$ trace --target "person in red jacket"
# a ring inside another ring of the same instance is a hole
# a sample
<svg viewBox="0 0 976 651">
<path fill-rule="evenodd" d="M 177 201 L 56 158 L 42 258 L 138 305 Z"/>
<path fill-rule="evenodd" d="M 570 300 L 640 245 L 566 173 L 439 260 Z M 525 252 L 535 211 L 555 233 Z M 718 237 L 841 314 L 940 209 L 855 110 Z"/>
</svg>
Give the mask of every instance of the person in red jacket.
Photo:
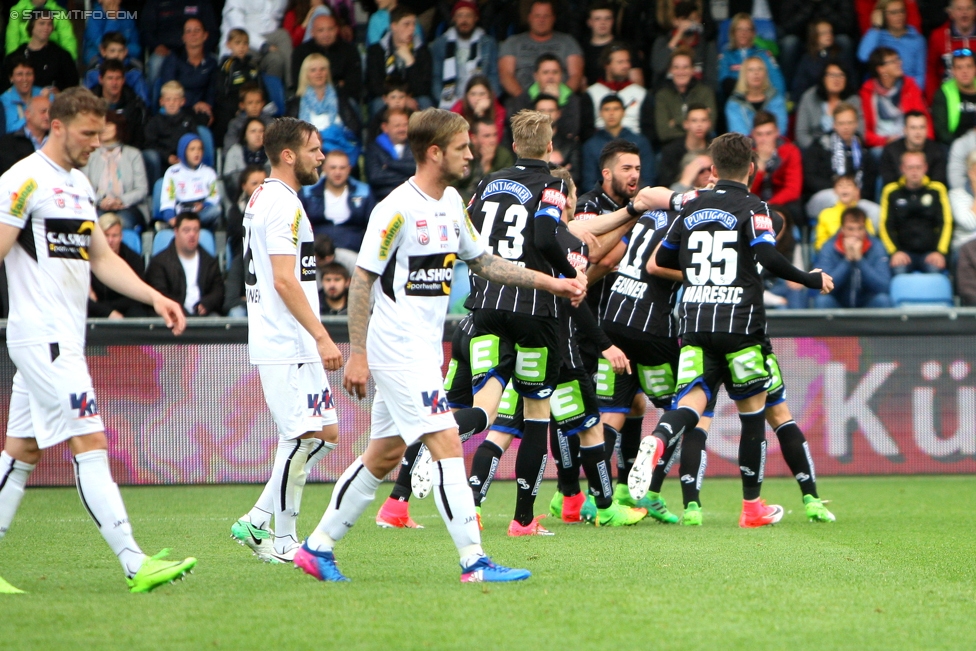
<svg viewBox="0 0 976 651">
<path fill-rule="evenodd" d="M 772 209 L 788 213 L 794 217 L 800 213 L 803 182 L 802 154 L 798 147 L 781 136 L 775 116 L 768 111 L 760 110 L 755 113 L 751 135 L 758 160 L 756 167 L 756 172 L 751 188 L 751 192 L 767 202 Z"/>
<path fill-rule="evenodd" d="M 861 87 L 860 94 L 865 127 L 864 141 L 866 145 L 873 148 L 880 147 L 903 136 L 904 116 L 908 111 L 917 110 L 929 117 L 928 125 L 928 137 L 934 140 L 934 133 L 928 109 L 922 92 L 912 79 L 904 74 L 901 58 L 895 50 L 885 47 L 879 47 L 872 52 L 868 61 L 868 66 L 871 76 Z"/>
<path fill-rule="evenodd" d="M 949 20 L 943 25 L 933 30 L 929 38 L 926 83 L 926 98 L 931 102 L 942 83 L 950 79 L 953 53 L 962 50 L 976 51 L 976 0 L 952 0 L 947 9 Z"/>
</svg>

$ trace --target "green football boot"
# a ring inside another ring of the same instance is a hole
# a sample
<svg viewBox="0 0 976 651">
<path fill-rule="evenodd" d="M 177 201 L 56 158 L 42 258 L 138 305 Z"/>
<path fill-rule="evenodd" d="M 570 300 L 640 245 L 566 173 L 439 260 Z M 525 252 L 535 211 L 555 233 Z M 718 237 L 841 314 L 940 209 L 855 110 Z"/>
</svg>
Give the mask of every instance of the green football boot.
<svg viewBox="0 0 976 651">
<path fill-rule="evenodd" d="M 673 524 L 678 523 L 679 517 L 668 510 L 665 500 L 659 493 L 648 492 L 646 496 L 637 503 L 637 507 L 646 509 L 649 516 L 658 521 L 665 524 Z"/>
<path fill-rule="evenodd" d="M 155 555 L 146 559 L 136 574 L 127 580 L 131 593 L 140 593 L 149 592 L 163 584 L 181 579 L 197 565 L 197 558 L 190 557 L 180 561 L 172 561 L 164 560 L 170 550 L 164 549 Z"/>
<path fill-rule="evenodd" d="M 610 506 L 604 509 L 598 509 L 598 514 L 594 524 L 599 527 L 614 527 L 634 525 L 642 520 L 648 513 L 641 509 L 636 509 L 622 505 L 616 502 L 611 502 Z"/>
<path fill-rule="evenodd" d="M 556 518 L 561 518 L 564 499 L 562 493 L 557 490 L 550 502 L 549 509 L 551 515 Z"/>
<path fill-rule="evenodd" d="M 1 577 L 0 578 L 0 594 L 25 594 L 25 592 L 13 586 Z"/>
<path fill-rule="evenodd" d="M 835 516 L 824 506 L 824 501 L 811 495 L 804 495 L 803 500 L 808 521 L 815 522 L 832 522 L 836 520 Z"/>
<path fill-rule="evenodd" d="M 580 511 L 580 516 L 583 521 L 589 523 L 593 523 L 595 524 L 598 513 L 594 497 L 592 495 L 588 495 Z"/>
<path fill-rule="evenodd" d="M 702 515 L 700 507 L 697 502 L 690 502 L 686 507 L 683 515 L 681 519 L 681 524 L 688 526 L 702 526 Z"/>
</svg>

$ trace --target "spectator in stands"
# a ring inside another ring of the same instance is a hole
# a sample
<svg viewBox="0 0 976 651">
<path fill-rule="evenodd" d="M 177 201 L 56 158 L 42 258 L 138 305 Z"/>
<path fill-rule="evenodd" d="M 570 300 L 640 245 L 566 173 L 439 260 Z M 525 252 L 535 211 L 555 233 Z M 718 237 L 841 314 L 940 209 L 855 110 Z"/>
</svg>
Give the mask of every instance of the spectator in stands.
<svg viewBox="0 0 976 651">
<path fill-rule="evenodd" d="M 757 111 L 755 116 L 751 133 L 757 158 L 756 171 L 750 191 L 768 203 L 771 208 L 783 214 L 785 219 L 790 222 L 794 221 L 794 216 L 801 215 L 802 207 L 800 202 L 803 185 L 802 155 L 798 147 L 782 137 L 776 122 L 776 117 L 767 111 Z"/>
<path fill-rule="evenodd" d="M 8 56 L 31 39 L 27 29 L 27 25 L 34 11 L 46 11 L 55 12 L 53 23 L 53 32 L 50 36 L 51 41 L 69 53 L 73 60 L 78 60 L 78 47 L 73 25 L 69 19 L 63 17 L 66 13 L 65 8 L 53 0 L 20 0 L 11 7 L 9 16 L 16 15 L 20 17 L 10 19 L 6 31 L 6 44 L 5 51 Z"/>
<path fill-rule="evenodd" d="M 316 261 L 317 270 L 316 275 L 317 290 L 321 292 L 322 286 L 321 271 L 324 265 L 334 261 L 338 262 L 347 268 L 351 274 L 355 271 L 357 259 L 357 254 L 345 249 L 336 249 L 330 237 L 325 234 L 319 234 L 315 236 L 313 245 Z"/>
<path fill-rule="evenodd" d="M 583 118 L 585 97 L 574 93 L 569 86 L 562 82 L 563 71 L 561 61 L 555 54 L 542 54 L 537 59 L 532 84 L 526 87 L 522 94 L 509 100 L 506 106 L 509 115 L 514 115 L 519 111 L 531 107 L 536 97 L 541 94 L 546 94 L 557 98 L 560 104 L 561 118 L 560 130 L 566 135 L 580 137 L 581 132 L 585 131 Z"/>
<path fill-rule="evenodd" d="M 917 271 L 928 273 L 943 272 L 946 268 L 946 257 L 949 252 L 952 228 L 952 214 L 945 186 L 941 183 L 928 179 L 925 153 L 907 151 L 902 154 L 901 162 L 902 176 L 898 181 L 885 186 L 881 196 L 880 235 L 891 258 L 890 262 L 893 274 Z"/>
<path fill-rule="evenodd" d="M 249 37 L 245 30 L 233 29 L 228 32 L 226 45 L 229 52 L 220 62 L 216 73 L 215 116 L 212 130 L 216 142 L 221 142 L 226 134 L 228 124 L 238 114 L 241 90 L 246 86 L 262 87 L 262 81 L 259 69 L 250 52 Z"/>
<path fill-rule="evenodd" d="M 266 168 L 270 173 L 270 165 L 264 149 L 265 122 L 259 118 L 249 118 L 246 122 L 241 141 L 228 148 L 226 152 L 222 172 L 225 188 L 233 187 L 241 172 L 249 166 L 260 166 Z"/>
<path fill-rule="evenodd" d="M 5 133 L 9 133 L 23 127 L 25 123 L 25 112 L 28 101 L 33 97 L 41 95 L 44 89 L 34 85 L 34 72 L 32 63 L 21 56 L 7 58 L 7 66 L 10 71 L 10 77 L 11 87 L 0 96 L 0 107 L 2 107 L 5 118 Z"/>
<path fill-rule="evenodd" d="M 658 170 L 658 184 L 669 188 L 679 177 L 683 169 L 680 165 L 686 154 L 703 152 L 709 145 L 709 135 L 712 131 L 712 108 L 702 103 L 689 103 L 682 125 L 683 136 L 670 141 L 661 150 L 661 163 Z"/>
<path fill-rule="evenodd" d="M 88 318 L 97 318 L 121 319 L 127 317 L 149 316 L 142 304 L 109 288 L 92 273 L 88 302 Z M 98 221 L 110 249 L 125 261 L 128 266 L 141 278 L 145 270 L 144 258 L 127 246 L 122 240 L 123 223 L 119 216 L 111 212 L 101 214 Z"/>
<path fill-rule="evenodd" d="M 125 37 L 120 32 L 107 32 L 102 38 L 99 48 L 98 62 L 89 68 L 85 74 L 84 85 L 91 90 L 99 83 L 100 67 L 101 63 L 110 59 L 115 59 L 122 63 L 124 67 L 125 82 L 148 107 L 150 103 L 150 92 L 146 79 L 141 70 L 129 58 Z"/>
<path fill-rule="evenodd" d="M 746 13 L 738 13 L 731 20 L 728 46 L 719 55 L 718 81 L 723 96 L 730 97 L 738 86 L 741 78 L 740 70 L 749 58 L 759 58 L 765 66 L 769 82 L 780 97 L 784 97 L 786 90 L 785 81 L 772 53 L 758 46 L 755 41 L 756 37 L 755 26 L 750 15 Z M 748 133 L 748 125 L 744 133 Z"/>
<path fill-rule="evenodd" d="M 390 31 L 379 42 L 369 46 L 366 57 L 367 65 L 366 79 L 367 93 L 371 100 L 371 111 L 373 115 L 383 108 L 381 98 L 387 80 L 394 76 L 408 82 L 411 96 L 417 105 L 409 107 L 414 110 L 429 108 L 432 104 L 431 100 L 432 60 L 429 50 L 415 33 L 416 15 L 413 10 L 402 5 L 396 7 L 391 13 Z"/>
<path fill-rule="evenodd" d="M 553 149 L 550 155 L 550 162 L 565 167 L 569 172 L 575 183 L 579 183 L 582 178 L 581 149 L 578 138 L 564 135 L 559 129 L 558 124 L 561 118 L 561 112 L 558 105 L 558 101 L 555 97 L 545 94 L 539 94 L 532 108 L 537 111 L 548 114 L 551 118 L 553 135 L 552 139 Z M 501 148 L 510 153 L 507 147 Z"/>
<path fill-rule="evenodd" d="M 248 166 L 240 174 L 236 182 L 229 187 L 235 188 L 238 195 L 227 211 L 227 241 L 230 247 L 230 258 L 225 285 L 225 293 L 223 312 L 230 317 L 247 317 L 243 262 L 243 239 L 244 235 L 243 214 L 251 195 L 267 176 L 265 166 Z"/>
<path fill-rule="evenodd" d="M 141 152 L 136 148 L 124 144 L 120 133 L 125 127 L 121 119 L 109 112 L 101 135 L 99 148 L 92 153 L 82 171 L 88 178 L 95 192 L 95 201 L 98 214 L 115 213 L 126 229 L 141 231 L 146 226 L 146 219 L 141 207 L 148 194 L 148 182 Z"/>
<path fill-rule="evenodd" d="M 625 103 L 624 126 L 634 133 L 652 132 L 654 103 L 652 98 L 643 86 L 632 81 L 630 73 L 632 69 L 631 50 L 625 43 L 617 41 L 607 46 L 604 50 L 602 60 L 604 64 L 602 76 L 586 90 L 592 103 L 593 112 L 597 111 L 603 97 L 614 93 Z M 595 128 L 603 128 L 604 124 L 598 116 L 595 122 Z"/>
<path fill-rule="evenodd" d="M 25 125 L 20 129 L 0 136 L 0 174 L 4 173 L 17 162 L 25 158 L 41 148 L 46 140 L 50 127 L 49 109 L 51 101 L 47 95 L 38 95 L 29 101 L 25 110 Z"/>
<path fill-rule="evenodd" d="M 70 54 L 60 46 L 50 40 L 54 25 L 51 17 L 39 17 L 28 20 L 27 30 L 30 40 L 14 50 L 9 56 L 22 56 L 33 64 L 36 85 L 43 87 L 53 87 L 59 91 L 79 84 L 79 76 L 76 63 Z"/>
<path fill-rule="evenodd" d="M 693 104 L 709 109 L 709 115 L 717 115 L 715 92 L 708 86 L 695 79 L 691 52 L 683 47 L 672 51 L 668 68 L 669 78 L 660 89 L 656 91 L 653 102 L 655 117 L 655 135 L 661 143 L 684 139 L 687 133 L 685 125 L 687 114 Z"/>
<path fill-rule="evenodd" d="M 976 307 L 976 241 L 970 240 L 960 247 L 958 251 L 958 259 L 955 276 L 956 282 L 956 291 L 960 298 L 960 302 L 963 307 Z"/>
<path fill-rule="evenodd" d="M 788 119 L 785 98 L 770 82 L 766 65 L 761 57 L 749 57 L 743 63 L 739 71 L 739 80 L 725 106 L 725 113 L 728 131 L 746 135 L 750 133 L 754 117 L 757 111 L 764 110 L 773 114 L 776 118 L 780 131 L 785 133 L 788 127 Z"/>
<path fill-rule="evenodd" d="M 191 16 L 201 21 L 208 36 L 205 45 L 205 51 L 210 52 L 216 51 L 219 26 L 210 0 L 147 0 L 140 11 L 142 45 L 149 55 L 147 69 L 147 75 L 150 85 L 159 78 L 163 62 L 168 55 L 181 49 L 183 45 L 184 22 Z"/>
<path fill-rule="evenodd" d="M 416 163 L 407 141 L 408 113 L 404 110 L 393 110 L 389 109 L 385 112 L 380 135 L 367 146 L 365 153 L 365 167 L 366 175 L 377 202 L 382 201 L 394 188 L 408 180 L 415 173 Z"/>
<path fill-rule="evenodd" d="M 202 163 L 203 155 L 203 143 L 197 134 L 186 134 L 180 138 L 177 149 L 179 162 L 168 168 L 163 177 L 163 185 L 159 219 L 175 227 L 175 219 L 180 213 L 189 212 L 195 213 L 202 224 L 211 228 L 217 225 L 220 215 L 220 195 L 217 185 L 216 171 Z"/>
<path fill-rule="evenodd" d="M 882 25 L 875 24 L 862 38 L 858 48 L 858 59 L 863 63 L 868 63 L 872 53 L 879 47 L 886 47 L 895 51 L 901 58 L 905 74 L 913 80 L 919 89 L 926 88 L 926 56 L 927 46 L 924 38 L 915 27 L 907 24 L 907 12 L 905 0 L 879 0 L 878 7 L 882 13 Z"/>
<path fill-rule="evenodd" d="M 150 118 L 145 129 L 145 140 L 143 152 L 149 183 L 153 184 L 161 176 L 164 162 L 167 166 L 178 163 L 177 146 L 182 135 L 195 133 L 200 120 L 198 115 L 184 108 L 185 100 L 183 88 L 178 82 L 172 81 L 162 85 L 159 102 L 162 110 Z"/>
<path fill-rule="evenodd" d="M 329 60 L 333 75 L 333 81 L 337 88 L 343 90 L 346 96 L 359 104 L 363 98 L 362 63 L 356 46 L 339 38 L 339 26 L 334 16 L 322 14 L 315 17 L 311 25 L 311 37 L 295 48 L 292 58 L 290 86 L 297 86 L 301 64 L 308 55 L 314 53 L 322 54 Z"/>
<path fill-rule="evenodd" d="M 470 163 L 468 175 L 453 184 L 466 204 L 469 202 L 477 187 L 484 177 L 499 170 L 514 165 L 515 159 L 512 151 L 499 145 L 500 138 L 495 123 L 488 120 L 475 122 L 471 134 L 471 147 L 474 158 Z M 550 162 L 561 165 L 562 159 L 558 162 L 550 158 Z"/>
<path fill-rule="evenodd" d="M 296 96 L 289 103 L 287 115 L 299 118 L 312 124 L 318 128 L 322 142 L 323 151 L 339 148 L 346 152 L 351 160 L 358 160 L 360 152 L 360 125 L 355 104 L 345 97 L 343 92 L 335 88 L 331 80 L 331 68 L 327 59 L 320 54 L 312 53 L 303 61 L 299 76 L 299 83 Z"/>
<path fill-rule="evenodd" d="M 298 47 L 307 40 L 305 35 L 309 32 L 314 19 L 320 15 L 333 16 L 331 7 L 322 0 L 289 0 L 282 19 L 282 28 L 289 33 L 293 49 Z"/>
<path fill-rule="evenodd" d="M 350 177 L 351 165 L 348 156 L 342 150 L 332 150 L 326 154 L 319 183 L 303 188 L 300 197 L 315 233 L 328 235 L 336 247 L 354 253 L 359 252 L 371 211 L 376 204 L 369 184 Z"/>
<path fill-rule="evenodd" d="M 279 78 L 283 83 L 290 78 L 290 68 L 293 48 L 290 34 L 280 26 L 287 3 L 281 1 L 269 2 L 265 0 L 226 0 L 223 7 L 221 25 L 221 57 L 230 53 L 226 38 L 231 29 L 240 29 L 247 33 L 252 53 L 259 68 L 262 73 Z"/>
<path fill-rule="evenodd" d="M 648 5 L 645 15 L 650 21 L 644 21 L 642 25 L 640 20 L 635 21 L 632 29 L 644 31 L 646 38 L 646 44 L 650 45 L 659 34 L 672 33 L 679 21 L 677 13 L 679 1 L 670 2 L 644 3 L 630 3 Z M 717 34 L 717 28 L 716 23 L 712 16 L 711 5 L 714 3 L 704 0 L 692 0 L 699 13 L 703 28 L 703 36 L 706 41 L 715 41 Z M 632 12 L 624 22 L 630 23 L 633 16 Z"/>
<path fill-rule="evenodd" d="M 680 175 L 666 187 L 676 192 L 686 192 L 690 190 L 703 188 L 710 182 L 712 161 L 711 157 L 707 154 L 707 150 L 701 151 L 689 151 L 681 158 L 677 169 L 681 170 Z"/>
<path fill-rule="evenodd" d="M 632 132 L 624 127 L 622 123 L 624 112 L 623 102 L 616 95 L 608 95 L 601 100 L 600 115 L 604 122 L 604 128 L 597 130 L 591 139 L 586 141 L 582 151 L 583 167 L 582 174 L 584 187 L 592 188 L 598 183 L 601 176 L 599 164 L 601 150 L 612 140 L 623 139 L 636 145 L 640 153 L 640 183 L 641 187 L 651 184 L 656 177 L 654 170 L 654 154 L 646 137 Z"/>
<path fill-rule="evenodd" d="M 779 61 L 786 79 L 792 80 L 791 89 L 794 101 L 820 77 L 823 61 L 833 58 L 843 61 L 845 67 L 851 68 L 853 63 L 853 48 L 851 37 L 855 31 L 853 6 L 849 0 L 783 0 L 771 4 L 776 21 L 780 51 Z M 807 43 L 806 55 L 801 55 L 801 43 Z"/>
<path fill-rule="evenodd" d="M 796 114 L 795 131 L 797 145 L 804 149 L 824 135 L 833 131 L 833 112 L 837 105 L 844 102 L 854 107 L 858 113 L 858 131 L 862 133 L 864 129 L 863 120 L 860 116 L 861 100 L 848 72 L 838 61 L 830 61 L 825 64 L 817 85 L 805 91 L 800 99 Z"/>
<path fill-rule="evenodd" d="M 710 89 L 716 88 L 718 81 L 718 56 L 714 41 L 705 38 L 700 6 L 692 0 L 683 0 L 674 4 L 674 26 L 670 33 L 658 36 L 654 41 L 651 53 L 650 68 L 652 72 L 652 86 L 659 89 L 673 73 L 671 69 L 674 53 L 678 51 L 686 52 L 691 62 L 691 72 L 694 79 Z"/>
<path fill-rule="evenodd" d="M 325 316 L 347 315 L 348 290 L 350 283 L 350 273 L 343 265 L 337 262 L 332 262 L 324 264 L 321 270 L 322 287 L 320 291 L 320 314 Z"/>
<path fill-rule="evenodd" d="M 966 160 L 968 184 L 964 187 L 950 190 L 948 195 L 953 217 L 952 251 L 958 252 L 962 246 L 976 237 L 976 195 L 976 151 L 972 151 L 968 156 Z"/>
<path fill-rule="evenodd" d="M 929 115 L 920 87 L 909 77 L 905 76 L 900 55 L 893 49 L 881 46 L 877 48 L 871 53 L 868 63 L 868 67 L 871 77 L 865 81 L 860 90 L 861 104 L 865 126 L 864 138 L 868 147 L 879 148 L 892 141 L 899 139 L 903 134 L 903 117 L 908 111 L 917 110 Z M 934 139 L 934 132 L 929 124 L 929 137 Z"/>
<path fill-rule="evenodd" d="M 412 99 L 409 94 L 409 88 L 405 81 L 400 80 L 394 77 L 385 82 L 384 94 L 382 97 L 384 109 L 371 118 L 367 129 L 367 142 L 372 140 L 382 133 L 382 124 L 386 110 L 402 110 L 407 111 L 409 115 L 412 111 L 409 107 Z M 459 113 L 460 109 L 455 104 L 454 112 Z M 469 84 L 474 84 L 474 80 L 469 80 Z M 490 88 L 486 82 L 485 89 Z M 496 99 L 494 105 L 499 106 Z"/>
<path fill-rule="evenodd" d="M 586 24 L 590 31 L 589 38 L 582 46 L 584 54 L 584 74 L 586 85 L 593 84 L 604 75 L 604 64 L 602 60 L 603 50 L 614 41 L 614 15 L 616 7 L 609 1 L 597 0 L 589 6 Z M 643 71 L 640 66 L 637 51 L 631 47 L 631 58 L 630 81 L 641 86 L 645 86 Z"/>
<path fill-rule="evenodd" d="M 502 43 L 499 50 L 499 82 L 510 97 L 519 97 L 533 82 L 533 74 L 539 57 L 544 54 L 551 54 L 557 57 L 565 74 L 563 81 L 574 92 L 581 91 L 584 65 L 582 49 L 573 37 L 567 34 L 554 31 L 555 19 L 555 0 L 532 0 L 527 18 L 529 30 L 525 32 L 511 36 Z"/>
<path fill-rule="evenodd" d="M 467 120 L 472 131 L 476 122 L 483 120 L 489 120 L 496 124 L 499 134 L 503 133 L 505 128 L 507 113 L 505 109 L 498 100 L 488 78 L 480 75 L 469 78 L 463 97 L 450 107 L 451 112 L 460 114 Z"/>
<path fill-rule="evenodd" d="M 821 20 L 810 24 L 807 43 L 807 49 L 797 64 L 796 71 L 790 80 L 791 97 L 795 100 L 802 97 L 809 89 L 815 87 L 823 78 L 825 69 L 828 64 L 837 64 L 848 77 L 847 72 L 850 68 L 848 61 L 841 61 L 840 54 L 841 48 L 835 43 L 833 27 L 829 21 Z M 847 82 L 852 86 L 850 78 Z"/>
<path fill-rule="evenodd" d="M 227 126 L 223 141 L 223 147 L 225 151 L 240 141 L 246 122 L 253 118 L 261 119 L 267 128 L 271 121 L 270 111 L 266 102 L 264 91 L 256 84 L 250 83 L 242 86 L 239 92 L 238 110 Z"/>
<path fill-rule="evenodd" d="M 479 12 L 477 3 L 473 0 L 457 0 L 452 10 L 452 26 L 430 44 L 432 63 L 432 98 L 442 109 L 450 109 L 460 100 L 469 80 L 478 77 L 486 77 L 495 96 L 500 92 L 498 73 L 498 44 L 478 24 Z"/>
<path fill-rule="evenodd" d="M 204 124 L 208 126 L 213 122 L 214 108 L 216 97 L 216 73 L 218 65 L 216 58 L 204 50 L 208 34 L 199 18 L 186 19 L 183 32 L 183 48 L 170 54 L 164 62 L 160 74 L 160 78 L 164 84 L 170 81 L 179 81 L 183 88 L 186 100 L 193 111 L 206 117 Z"/>
<path fill-rule="evenodd" d="M 976 63 L 971 49 L 956 50 L 952 55 L 951 78 L 943 83 L 935 93 L 932 105 L 932 116 L 937 140 L 949 147 L 957 137 L 963 135 L 976 126 Z"/>
<path fill-rule="evenodd" d="M 884 20 L 884 13 L 878 6 L 878 0 L 854 0 L 854 5 L 857 18 L 859 33 L 862 37 L 872 27 L 882 27 Z M 922 17 L 916 0 L 906 0 L 907 24 L 913 26 L 919 33 L 928 32 L 923 27 Z"/>
<path fill-rule="evenodd" d="M 201 223 L 196 212 L 181 212 L 174 219 L 174 238 L 170 245 L 151 259 L 146 274 L 146 282 L 165 296 L 182 304 L 186 314 L 193 316 L 219 315 L 224 299 L 224 286 L 217 260 L 199 246 Z"/>
<path fill-rule="evenodd" d="M 897 181 L 902 174 L 901 167 L 901 155 L 906 151 L 921 152 L 925 154 L 928 168 L 928 178 L 946 185 L 946 156 L 944 146 L 928 137 L 930 130 L 928 117 L 920 111 L 909 111 L 904 118 L 904 136 L 886 145 L 882 151 L 879 170 L 882 186 Z"/>
<path fill-rule="evenodd" d="M 370 16 L 367 27 L 366 40 L 366 44 L 367 48 L 381 41 L 383 37 L 390 33 L 392 23 L 394 20 L 392 15 L 394 11 L 399 5 L 398 0 L 375 0 L 375 3 L 378 8 Z M 415 25 L 414 32 L 419 42 L 422 43 L 424 38 L 423 31 L 419 23 Z"/>
<path fill-rule="evenodd" d="M 929 37 L 926 79 L 926 98 L 933 99 L 942 82 L 949 81 L 953 62 L 953 52 L 960 50 L 976 51 L 976 0 L 951 0 L 947 9 L 948 21 L 931 32 Z"/>
<path fill-rule="evenodd" d="M 842 221 L 841 217 L 845 210 L 852 207 L 858 207 L 869 217 L 865 227 L 872 236 L 877 234 L 880 221 L 880 206 L 873 202 L 861 198 L 861 194 L 855 178 L 851 173 L 835 177 L 833 184 L 833 189 L 837 199 L 836 204 L 820 211 L 817 217 L 816 230 L 814 245 L 814 250 L 820 250 L 828 240 L 840 230 Z"/>
<path fill-rule="evenodd" d="M 834 279 L 834 288 L 831 293 L 818 295 L 815 300 L 815 307 L 819 309 L 854 308 L 875 308 L 892 307 L 889 291 L 892 272 L 888 255 L 881 241 L 869 234 L 867 228 L 868 222 L 864 211 L 857 207 L 850 207 L 843 210 L 841 230 L 830 238 L 820 250 L 815 266 Z"/>
<path fill-rule="evenodd" d="M 108 112 L 116 115 L 121 121 L 123 135 L 122 140 L 123 144 L 138 148 L 144 147 L 144 131 L 147 120 L 147 109 L 144 103 L 128 85 L 125 80 L 125 71 L 124 66 L 119 60 L 107 59 L 100 66 L 100 72 L 97 85 L 91 90 L 95 95 L 104 99 L 108 106 Z"/>
<path fill-rule="evenodd" d="M 858 110 L 850 104 L 841 101 L 833 110 L 834 129 L 813 142 L 803 153 L 804 194 L 812 197 L 807 207 L 807 214 L 813 218 L 823 209 L 837 202 L 837 198 L 832 189 L 832 179 L 836 176 L 853 175 L 864 198 L 873 199 L 876 195 L 877 163 L 857 134 Z M 802 225 L 802 217 L 796 220 Z"/>
<path fill-rule="evenodd" d="M 104 36 L 109 33 L 121 34 L 124 44 L 134 60 L 141 62 L 143 52 L 135 20 L 131 17 L 131 13 L 120 11 L 121 0 L 102 0 L 94 4 L 94 14 L 86 19 L 83 42 L 82 65 L 86 68 L 98 67 L 102 60 L 100 50 Z"/>
</svg>

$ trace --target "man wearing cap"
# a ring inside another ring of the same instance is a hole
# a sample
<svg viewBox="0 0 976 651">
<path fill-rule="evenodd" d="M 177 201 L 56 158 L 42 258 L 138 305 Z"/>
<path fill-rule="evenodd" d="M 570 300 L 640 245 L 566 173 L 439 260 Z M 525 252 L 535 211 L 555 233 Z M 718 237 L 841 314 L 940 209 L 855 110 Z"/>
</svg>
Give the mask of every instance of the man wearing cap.
<svg viewBox="0 0 976 651">
<path fill-rule="evenodd" d="M 457 0 L 452 9 L 452 26 L 430 44 L 430 50 L 433 60 L 433 73 L 432 88 L 434 101 L 438 102 L 440 108 L 449 109 L 464 95 L 466 85 L 471 76 L 482 75 L 487 77 L 496 96 L 500 93 L 498 74 L 498 47 L 496 41 L 477 25 L 479 18 L 478 6 L 474 0 Z"/>
</svg>

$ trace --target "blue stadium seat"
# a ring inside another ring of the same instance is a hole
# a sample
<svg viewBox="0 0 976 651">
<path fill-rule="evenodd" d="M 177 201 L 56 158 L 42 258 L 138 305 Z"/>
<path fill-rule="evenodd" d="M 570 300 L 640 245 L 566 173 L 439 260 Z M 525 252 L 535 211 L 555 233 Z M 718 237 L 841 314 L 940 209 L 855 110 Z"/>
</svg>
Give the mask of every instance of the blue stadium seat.
<svg viewBox="0 0 976 651">
<path fill-rule="evenodd" d="M 286 111 L 286 98 L 285 89 L 281 79 L 270 75 L 264 74 L 261 79 L 265 89 L 268 99 L 275 104 L 277 111 L 274 116 L 283 116 Z"/>
<path fill-rule="evenodd" d="M 163 179 L 161 178 L 154 183 L 152 199 L 151 214 L 151 221 L 156 221 L 160 219 L 160 212 L 161 198 L 163 183 Z"/>
<path fill-rule="evenodd" d="M 171 228 L 157 232 L 154 238 L 152 249 L 152 256 L 155 256 L 168 247 L 174 238 L 174 232 Z M 214 234 L 210 231 L 205 229 L 200 230 L 199 246 L 212 256 L 216 256 L 216 246 Z"/>
<path fill-rule="evenodd" d="M 142 240 L 140 234 L 133 230 L 127 229 L 122 229 L 122 243 L 126 245 L 130 249 L 137 254 L 142 255 Z"/>
<path fill-rule="evenodd" d="M 946 275 L 939 273 L 909 273 L 893 276 L 890 288 L 890 296 L 895 307 L 914 306 L 935 306 L 952 307 L 954 303 L 951 283 Z"/>
<path fill-rule="evenodd" d="M 202 163 L 216 170 L 215 159 L 215 146 L 212 132 L 205 126 L 197 126 L 197 131 L 202 141 L 204 152 Z"/>
</svg>

